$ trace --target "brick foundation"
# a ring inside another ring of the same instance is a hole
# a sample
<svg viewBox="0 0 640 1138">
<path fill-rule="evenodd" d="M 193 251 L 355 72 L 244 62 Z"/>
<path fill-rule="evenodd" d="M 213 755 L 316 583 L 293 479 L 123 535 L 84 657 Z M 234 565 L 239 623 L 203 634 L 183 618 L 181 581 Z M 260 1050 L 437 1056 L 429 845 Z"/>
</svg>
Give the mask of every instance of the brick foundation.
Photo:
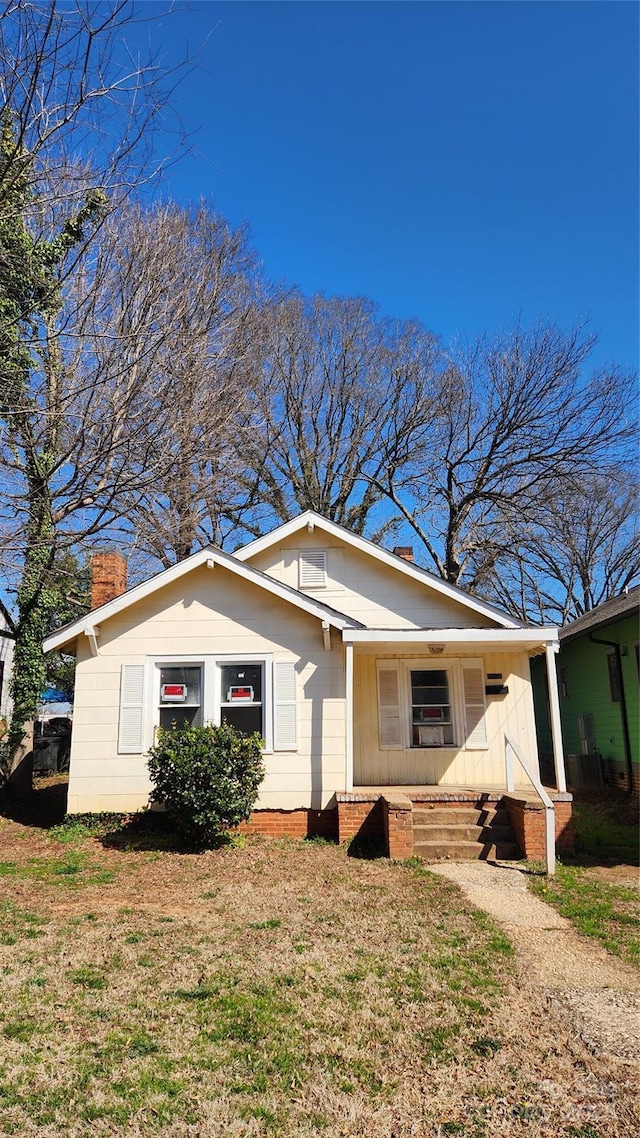
<svg viewBox="0 0 640 1138">
<path fill-rule="evenodd" d="M 502 803 L 506 810 L 514 833 L 515 839 L 524 857 L 529 860 L 544 861 L 546 856 L 546 828 L 545 809 L 541 802 L 521 798 L 516 795 L 504 795 Z M 574 839 L 572 823 L 572 797 L 568 795 L 554 802 L 556 850 L 559 854 L 574 850 Z"/>
<path fill-rule="evenodd" d="M 281 810 L 258 810 L 253 812 L 247 822 L 243 822 L 237 828 L 238 833 L 259 834 L 270 837 L 289 837 L 299 839 L 309 837 L 322 837 L 328 840 L 337 840 L 338 824 L 337 810 L 333 808 L 320 811 L 302 809 L 289 811 Z"/>
<path fill-rule="evenodd" d="M 258 810 L 253 812 L 249 820 L 238 827 L 239 832 L 275 837 L 285 836 L 297 839 L 316 836 L 346 844 L 354 841 L 382 849 L 394 860 L 404 860 L 413 856 L 413 807 L 431 804 L 438 809 L 455 809 L 472 802 L 479 808 L 490 803 L 502 806 L 506 809 L 515 838 L 523 856 L 530 860 L 540 861 L 545 859 L 545 809 L 539 801 L 514 794 L 453 794 L 447 797 L 425 793 L 413 801 L 401 794 L 361 794 L 355 792 L 336 795 L 337 806 L 320 811 L 306 810 Z M 574 849 L 572 822 L 572 795 L 553 795 L 557 853 L 570 852 Z"/>
</svg>

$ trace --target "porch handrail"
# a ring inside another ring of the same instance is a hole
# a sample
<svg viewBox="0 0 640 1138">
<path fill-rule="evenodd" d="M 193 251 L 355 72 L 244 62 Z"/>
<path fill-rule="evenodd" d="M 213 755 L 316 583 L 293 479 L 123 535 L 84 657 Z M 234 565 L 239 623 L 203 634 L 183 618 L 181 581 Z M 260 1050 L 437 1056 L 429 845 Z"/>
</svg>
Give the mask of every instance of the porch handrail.
<svg viewBox="0 0 640 1138">
<path fill-rule="evenodd" d="M 514 764 L 514 757 L 518 759 L 521 766 L 542 801 L 545 808 L 545 830 L 546 870 L 548 875 L 555 875 L 555 815 L 553 803 L 535 771 L 531 766 L 518 745 L 509 735 L 505 733 L 505 754 L 507 791 L 511 792 L 515 791 Z"/>
</svg>

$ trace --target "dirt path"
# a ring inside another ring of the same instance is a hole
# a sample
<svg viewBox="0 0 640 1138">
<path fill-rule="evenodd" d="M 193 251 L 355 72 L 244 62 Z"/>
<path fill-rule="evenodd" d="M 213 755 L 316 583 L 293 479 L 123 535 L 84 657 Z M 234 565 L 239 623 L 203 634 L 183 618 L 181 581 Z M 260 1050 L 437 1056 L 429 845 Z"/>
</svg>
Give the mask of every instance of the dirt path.
<svg viewBox="0 0 640 1138">
<path fill-rule="evenodd" d="M 443 863 L 430 867 L 436 872 L 459 885 L 472 903 L 495 918 L 507 932 L 516 948 L 523 982 L 543 990 L 548 1002 L 563 1014 L 573 1029 L 594 1053 L 608 1055 L 619 1059 L 640 1061 L 640 975 L 633 969 L 575 931 L 569 921 L 528 891 L 526 875 L 519 867 L 490 865 L 485 862 Z"/>
</svg>

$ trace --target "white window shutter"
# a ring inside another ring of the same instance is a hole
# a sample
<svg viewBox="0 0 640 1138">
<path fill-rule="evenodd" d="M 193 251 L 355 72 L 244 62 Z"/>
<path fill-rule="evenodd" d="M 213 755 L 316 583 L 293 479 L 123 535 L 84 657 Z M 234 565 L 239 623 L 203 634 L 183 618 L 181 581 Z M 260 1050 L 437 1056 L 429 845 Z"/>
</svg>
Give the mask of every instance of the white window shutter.
<svg viewBox="0 0 640 1138">
<path fill-rule="evenodd" d="M 118 744 L 118 753 L 131 754 L 139 754 L 143 753 L 144 693 L 145 665 L 123 665 L 121 671 L 120 710 Z"/>
<path fill-rule="evenodd" d="M 274 666 L 274 751 L 297 751 L 297 692 L 295 664 L 291 662 L 276 662 Z"/>
<path fill-rule="evenodd" d="M 402 749 L 402 727 L 400 701 L 400 682 L 399 671 L 396 666 L 386 666 L 378 668 L 379 740 L 381 749 Z"/>
<path fill-rule="evenodd" d="M 463 683 L 466 745 L 467 749 L 482 749 L 488 746 L 485 712 L 486 708 L 484 678 L 484 667 L 482 661 L 462 661 Z"/>
<path fill-rule="evenodd" d="M 320 550 L 301 550 L 299 554 L 299 588 L 326 588 L 327 564 L 327 552 Z"/>
</svg>

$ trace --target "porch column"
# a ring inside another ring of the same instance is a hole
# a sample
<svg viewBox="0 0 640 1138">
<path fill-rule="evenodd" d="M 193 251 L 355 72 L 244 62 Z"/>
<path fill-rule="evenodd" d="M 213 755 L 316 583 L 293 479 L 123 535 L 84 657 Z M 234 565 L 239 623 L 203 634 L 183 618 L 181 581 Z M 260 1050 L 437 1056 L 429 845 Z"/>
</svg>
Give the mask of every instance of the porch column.
<svg viewBox="0 0 640 1138">
<path fill-rule="evenodd" d="M 353 789 L 353 646 L 350 642 L 345 647 L 345 682 L 346 692 L 345 741 L 345 791 L 350 793 Z"/>
<path fill-rule="evenodd" d="M 566 792 L 566 783 L 559 704 L 555 655 L 559 647 L 553 643 L 547 643 L 545 647 L 551 727 L 557 790 L 561 792 Z"/>
</svg>

